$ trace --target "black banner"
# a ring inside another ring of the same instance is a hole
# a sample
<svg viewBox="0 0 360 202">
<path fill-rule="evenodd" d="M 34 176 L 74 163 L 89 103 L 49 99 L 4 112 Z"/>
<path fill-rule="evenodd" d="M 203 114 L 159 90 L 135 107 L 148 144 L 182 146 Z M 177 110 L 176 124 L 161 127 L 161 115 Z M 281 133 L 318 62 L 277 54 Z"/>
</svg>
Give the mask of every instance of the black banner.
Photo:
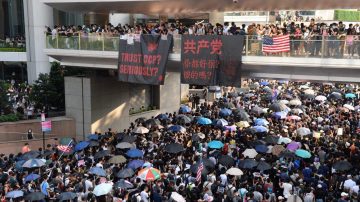
<svg viewBox="0 0 360 202">
<path fill-rule="evenodd" d="M 241 86 L 241 72 L 242 54 L 244 42 L 244 36 L 239 36 L 225 35 L 227 36 L 211 35 L 198 36 L 190 35 L 184 35 L 182 38 L 182 49 L 181 56 L 182 67 L 181 82 L 188 84 L 213 86 L 211 85 L 234 86 Z"/>
<path fill-rule="evenodd" d="M 119 80 L 125 82 L 145 84 L 160 85 L 164 85 L 164 79 L 166 71 L 166 65 L 172 42 L 172 38 L 170 35 L 166 36 L 154 35 L 141 35 L 139 40 L 131 38 L 121 39 L 119 47 L 119 59 L 118 68 Z"/>
</svg>

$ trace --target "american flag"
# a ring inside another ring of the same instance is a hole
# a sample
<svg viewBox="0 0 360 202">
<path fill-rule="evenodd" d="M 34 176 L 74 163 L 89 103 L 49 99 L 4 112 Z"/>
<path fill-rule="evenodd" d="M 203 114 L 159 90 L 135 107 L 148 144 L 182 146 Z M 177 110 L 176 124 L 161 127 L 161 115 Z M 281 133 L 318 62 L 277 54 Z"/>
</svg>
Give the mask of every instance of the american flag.
<svg viewBox="0 0 360 202">
<path fill-rule="evenodd" d="M 203 162 L 202 161 L 198 167 L 196 179 L 197 182 L 200 182 L 201 180 L 201 175 L 204 168 Z"/>
<path fill-rule="evenodd" d="M 268 53 L 273 53 L 286 52 L 290 51 L 290 40 L 289 35 L 283 35 L 285 36 L 280 36 L 274 37 L 272 38 L 268 36 L 264 36 L 263 40 L 262 47 L 263 52 Z"/>
<path fill-rule="evenodd" d="M 72 146 L 66 145 L 58 145 L 57 148 L 60 152 L 61 151 L 65 153 L 71 152 Z"/>
</svg>

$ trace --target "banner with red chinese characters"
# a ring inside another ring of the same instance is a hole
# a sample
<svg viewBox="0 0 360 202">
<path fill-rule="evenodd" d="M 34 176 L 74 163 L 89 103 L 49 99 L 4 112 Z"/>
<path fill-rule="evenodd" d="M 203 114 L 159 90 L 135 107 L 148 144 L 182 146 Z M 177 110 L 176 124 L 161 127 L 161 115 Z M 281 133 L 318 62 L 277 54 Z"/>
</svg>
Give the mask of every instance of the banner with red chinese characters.
<svg viewBox="0 0 360 202">
<path fill-rule="evenodd" d="M 183 35 L 182 40 L 182 48 L 181 57 L 182 67 L 181 82 L 187 84 L 213 86 L 211 85 L 232 86 L 241 86 L 241 72 L 242 54 L 244 42 L 244 37 L 237 35 L 207 35 L 201 36 L 187 35 Z"/>
<path fill-rule="evenodd" d="M 172 43 L 172 36 L 150 35 L 142 35 L 137 38 L 129 35 L 120 39 L 119 50 L 118 73 L 119 82 L 120 81 L 143 84 L 159 85 L 163 85 L 166 71 L 166 65 L 168 57 Z"/>
</svg>

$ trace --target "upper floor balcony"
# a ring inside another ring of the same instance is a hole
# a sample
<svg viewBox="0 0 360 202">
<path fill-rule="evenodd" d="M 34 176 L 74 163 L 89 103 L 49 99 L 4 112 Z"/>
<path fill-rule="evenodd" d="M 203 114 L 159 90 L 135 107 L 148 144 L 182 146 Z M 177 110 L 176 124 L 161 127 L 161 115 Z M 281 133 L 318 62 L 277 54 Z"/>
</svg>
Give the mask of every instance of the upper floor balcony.
<svg viewBox="0 0 360 202">
<path fill-rule="evenodd" d="M 0 41 L 0 61 L 15 62 L 26 62 L 27 60 L 26 48 L 26 44 L 25 40 L 16 40 L 12 38 L 7 38 L 3 40 L 1 38 Z"/>
</svg>

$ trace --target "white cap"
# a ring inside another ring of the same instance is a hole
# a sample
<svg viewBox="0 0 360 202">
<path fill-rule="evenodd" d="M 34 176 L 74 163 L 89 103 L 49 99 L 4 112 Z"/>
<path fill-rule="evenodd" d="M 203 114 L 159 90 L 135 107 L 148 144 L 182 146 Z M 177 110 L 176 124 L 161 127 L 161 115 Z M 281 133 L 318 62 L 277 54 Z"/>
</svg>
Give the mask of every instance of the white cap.
<svg viewBox="0 0 360 202">
<path fill-rule="evenodd" d="M 341 195 L 341 197 L 346 196 L 348 196 L 348 194 L 344 192 L 342 192 Z"/>
</svg>

